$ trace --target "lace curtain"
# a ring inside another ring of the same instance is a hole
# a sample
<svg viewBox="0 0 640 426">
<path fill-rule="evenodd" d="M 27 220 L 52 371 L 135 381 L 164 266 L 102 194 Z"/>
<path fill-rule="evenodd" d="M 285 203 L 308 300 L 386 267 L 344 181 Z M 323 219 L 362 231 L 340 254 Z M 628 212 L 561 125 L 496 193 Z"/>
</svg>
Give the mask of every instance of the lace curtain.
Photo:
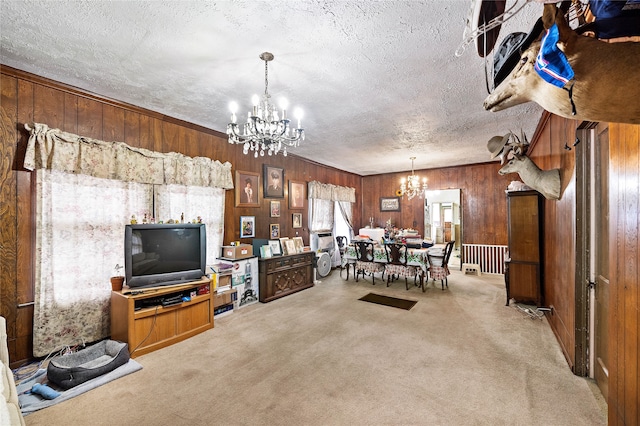
<svg viewBox="0 0 640 426">
<path fill-rule="evenodd" d="M 152 185 L 91 177 L 43 169 L 35 171 L 36 184 L 35 304 L 34 309 L 33 351 L 35 356 L 44 356 L 63 347 L 102 339 L 110 334 L 110 288 L 109 279 L 116 263 L 123 264 L 124 244 L 123 224 L 128 222 L 131 212 L 148 212 L 152 202 Z"/>
<path fill-rule="evenodd" d="M 155 186 L 156 214 L 158 218 L 165 218 L 165 223 L 168 218 L 180 219 L 183 214 L 185 222 L 197 220 L 198 215 L 206 225 L 207 239 L 207 264 L 212 264 L 215 259 L 219 257 L 223 243 L 225 190 L 217 188 L 177 185 Z"/>
<path fill-rule="evenodd" d="M 334 226 L 334 202 L 349 203 L 349 213 L 351 209 L 350 203 L 355 203 L 355 188 L 345 187 L 313 181 L 308 183 L 309 215 L 310 231 L 333 230 Z"/>
<path fill-rule="evenodd" d="M 116 263 L 123 264 L 124 224 L 129 223 L 132 214 L 154 216 L 154 187 L 156 213 L 159 218 L 179 218 L 184 213 L 186 222 L 200 215 L 207 226 L 207 260 L 219 256 L 223 236 L 224 190 L 232 188 L 231 165 L 201 157 L 192 158 L 176 153 L 163 154 L 131 147 L 121 142 L 103 142 L 51 129 L 43 124 L 26 124 L 25 128 L 31 132 L 25 158 L 25 168 L 36 171 L 36 248 L 35 259 L 34 356 L 44 356 L 65 346 L 102 339 L 110 335 L 110 277 Z"/>
</svg>

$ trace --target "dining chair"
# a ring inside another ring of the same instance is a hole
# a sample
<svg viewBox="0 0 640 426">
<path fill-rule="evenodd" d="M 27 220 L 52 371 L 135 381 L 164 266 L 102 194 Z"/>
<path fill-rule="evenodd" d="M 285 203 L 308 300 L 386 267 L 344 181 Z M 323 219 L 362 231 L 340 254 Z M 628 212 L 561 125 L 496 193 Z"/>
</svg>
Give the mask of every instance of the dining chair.
<svg viewBox="0 0 640 426">
<path fill-rule="evenodd" d="M 415 266 L 407 265 L 408 257 L 408 249 L 406 244 L 398 243 L 387 243 L 384 245 L 387 258 L 387 262 L 385 265 L 385 274 L 387 274 L 387 287 L 389 286 L 393 277 L 404 277 L 406 289 L 409 290 L 408 277 L 413 277 L 415 285 L 417 274 L 420 269 Z M 424 286 L 421 279 L 421 286 L 424 292 Z"/>
<path fill-rule="evenodd" d="M 344 257 L 346 251 L 347 245 L 347 238 L 344 236 L 336 236 L 336 240 L 339 252 L 340 258 L 340 275 L 342 278 L 342 272 L 346 266 L 347 274 L 347 281 L 349 278 L 349 265 Z"/>
<path fill-rule="evenodd" d="M 437 255 L 427 252 L 427 256 L 429 265 L 428 270 L 430 276 L 434 281 L 441 280 L 441 286 L 444 291 L 445 284 L 448 289 L 448 282 L 447 277 L 450 273 L 448 266 L 448 262 L 452 252 L 455 241 L 451 241 L 446 243 L 445 247 L 443 251 L 443 255 Z"/>
<path fill-rule="evenodd" d="M 356 276 L 356 283 L 361 273 L 364 279 L 365 273 L 370 273 L 372 277 L 372 282 L 375 286 L 375 273 L 382 272 L 382 278 L 384 279 L 385 265 L 374 261 L 374 247 L 373 242 L 359 241 L 354 242 L 356 251 L 356 260 L 355 264 Z"/>
</svg>

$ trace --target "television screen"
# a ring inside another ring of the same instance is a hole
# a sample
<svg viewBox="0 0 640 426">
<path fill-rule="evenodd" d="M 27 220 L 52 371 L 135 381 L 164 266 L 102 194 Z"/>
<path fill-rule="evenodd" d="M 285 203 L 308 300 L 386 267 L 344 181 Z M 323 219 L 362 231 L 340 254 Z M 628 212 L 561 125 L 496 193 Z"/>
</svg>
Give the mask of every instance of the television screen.
<svg viewBox="0 0 640 426">
<path fill-rule="evenodd" d="M 199 279 L 206 274 L 206 232 L 204 224 L 180 224 L 153 224 L 127 225 L 125 233 L 125 266 L 126 284 L 131 288 L 179 284 Z"/>
</svg>

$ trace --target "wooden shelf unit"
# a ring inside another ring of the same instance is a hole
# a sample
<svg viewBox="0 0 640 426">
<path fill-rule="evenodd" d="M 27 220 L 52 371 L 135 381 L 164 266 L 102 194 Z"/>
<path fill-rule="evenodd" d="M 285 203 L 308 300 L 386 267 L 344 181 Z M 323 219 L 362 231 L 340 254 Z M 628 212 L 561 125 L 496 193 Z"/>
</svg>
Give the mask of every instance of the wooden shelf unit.
<svg viewBox="0 0 640 426">
<path fill-rule="evenodd" d="M 127 342 L 132 357 L 142 355 L 186 339 L 214 327 L 213 316 L 214 308 L 213 293 L 209 279 L 203 279 L 186 284 L 140 289 L 124 294 L 120 291 L 112 291 L 111 298 L 111 339 Z M 193 296 L 190 301 L 164 307 L 160 304 L 152 307 L 146 307 L 136 310 L 136 302 L 140 305 L 145 300 L 164 297 L 183 292 L 190 292 L 204 285 L 209 285 L 209 293 Z"/>
<path fill-rule="evenodd" d="M 269 302 L 296 292 L 313 286 L 313 266 L 315 254 L 311 251 L 298 254 L 259 259 L 259 302 Z"/>
</svg>

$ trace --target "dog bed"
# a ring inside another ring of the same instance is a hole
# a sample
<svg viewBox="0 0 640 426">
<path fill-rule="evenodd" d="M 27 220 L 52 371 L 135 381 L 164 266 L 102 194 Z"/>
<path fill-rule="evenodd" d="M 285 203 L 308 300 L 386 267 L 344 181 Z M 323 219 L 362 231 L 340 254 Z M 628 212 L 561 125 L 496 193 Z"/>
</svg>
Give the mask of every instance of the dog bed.
<svg viewBox="0 0 640 426">
<path fill-rule="evenodd" d="M 128 362 L 130 355 L 128 349 L 128 344 L 112 340 L 104 340 L 94 345 L 69 355 L 58 357 L 50 361 L 47 370 L 47 376 L 49 381 L 54 383 L 64 389 L 69 389 L 97 377 L 107 373 Z"/>
</svg>

